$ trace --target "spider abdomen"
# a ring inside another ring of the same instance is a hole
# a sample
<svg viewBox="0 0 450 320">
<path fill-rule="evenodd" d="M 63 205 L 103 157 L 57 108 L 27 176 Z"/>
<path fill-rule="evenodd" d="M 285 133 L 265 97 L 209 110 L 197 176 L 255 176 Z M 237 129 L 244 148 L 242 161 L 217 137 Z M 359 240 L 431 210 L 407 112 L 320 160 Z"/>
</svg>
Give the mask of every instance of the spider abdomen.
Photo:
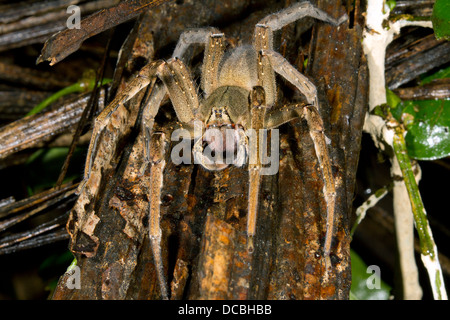
<svg viewBox="0 0 450 320">
<path fill-rule="evenodd" d="M 235 86 L 247 89 L 249 91 L 251 91 L 253 87 L 257 85 L 258 77 L 257 65 L 258 55 L 254 48 L 249 45 L 245 45 L 236 48 L 230 52 L 228 56 L 226 56 L 222 62 L 219 70 L 218 79 L 219 86 Z"/>
</svg>

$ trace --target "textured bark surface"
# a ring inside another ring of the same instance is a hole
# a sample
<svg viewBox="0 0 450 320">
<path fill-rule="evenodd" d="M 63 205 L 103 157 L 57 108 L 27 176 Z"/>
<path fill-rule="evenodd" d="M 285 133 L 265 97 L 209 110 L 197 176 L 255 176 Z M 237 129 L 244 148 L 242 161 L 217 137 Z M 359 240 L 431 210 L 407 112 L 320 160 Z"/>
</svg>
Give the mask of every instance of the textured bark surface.
<svg viewBox="0 0 450 320">
<path fill-rule="evenodd" d="M 280 161 L 278 174 L 264 177 L 262 182 L 254 254 L 247 253 L 246 225 L 248 174 L 245 169 L 232 167 L 219 172 L 209 172 L 198 166 L 173 164 L 168 151 L 162 194 L 162 250 L 167 278 L 171 283 L 171 298 L 182 299 L 348 299 L 351 281 L 349 225 L 362 128 L 367 101 L 367 71 L 361 47 L 362 21 L 360 3 L 334 1 L 320 1 L 317 5 L 336 19 L 346 12 L 351 18 L 338 28 L 309 19 L 285 28 L 278 34 L 279 42 L 275 47 L 312 80 L 318 88 L 321 115 L 324 119 L 326 135 L 331 139 L 330 149 L 337 193 L 335 228 L 331 252 L 332 274 L 324 273 L 322 250 L 325 234 L 326 206 L 323 196 L 323 181 L 306 122 L 295 121 L 280 127 Z M 135 100 L 131 119 L 138 119 L 133 129 L 116 137 L 118 146 L 113 160 L 102 174 L 98 194 L 84 207 L 99 219 L 90 235 L 74 237 L 71 245 L 81 272 L 81 290 L 67 289 L 68 274 L 62 275 L 53 299 L 160 299 L 160 294 L 148 237 L 148 173 L 140 175 L 144 164 L 142 135 L 139 129 L 139 104 Z M 182 4 L 167 4 L 157 8 L 140 22 L 153 31 L 156 55 L 170 52 L 181 31 L 188 27 L 217 26 L 228 36 L 231 43 L 250 38 L 255 23 L 267 14 L 289 5 L 266 1 L 226 1 L 217 3 L 186 1 Z M 314 23 L 306 70 L 302 70 L 305 52 L 298 48 L 303 39 L 296 37 L 296 30 L 307 29 Z M 175 119 L 169 102 L 161 108 L 158 126 L 170 136 L 170 129 Z M 299 98 L 285 82 L 279 80 L 280 105 Z M 95 246 L 88 256 L 82 253 L 90 244 Z M 145 35 L 137 33 L 135 45 Z"/>
</svg>

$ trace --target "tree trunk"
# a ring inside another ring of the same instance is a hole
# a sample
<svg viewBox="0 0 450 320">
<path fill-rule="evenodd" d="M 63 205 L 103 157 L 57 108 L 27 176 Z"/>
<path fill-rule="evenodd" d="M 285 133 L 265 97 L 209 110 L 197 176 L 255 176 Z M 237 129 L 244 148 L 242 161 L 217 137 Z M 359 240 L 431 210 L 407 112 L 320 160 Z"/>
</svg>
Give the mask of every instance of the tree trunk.
<svg viewBox="0 0 450 320">
<path fill-rule="evenodd" d="M 326 206 L 322 191 L 323 181 L 312 141 L 306 123 L 298 120 L 280 127 L 280 158 L 278 174 L 262 178 L 254 253 L 248 254 L 246 236 L 248 177 L 246 168 L 230 167 L 220 172 L 209 172 L 198 166 L 173 164 L 168 151 L 161 200 L 162 250 L 166 275 L 169 281 L 172 299 L 348 299 L 351 281 L 350 262 L 350 220 L 363 123 L 366 110 L 368 89 L 367 70 L 361 44 L 364 20 L 361 14 L 364 10 L 358 1 L 319 1 L 318 6 L 335 18 L 347 13 L 351 18 L 338 27 L 307 18 L 285 28 L 278 35 L 280 52 L 312 80 L 318 90 L 321 115 L 324 119 L 326 136 L 332 141 L 329 145 L 337 194 L 335 225 L 331 254 L 332 272 L 328 275 L 323 268 L 322 250 L 325 236 Z M 139 171 L 143 166 L 143 139 L 139 125 L 141 108 L 135 100 L 129 119 L 131 131 L 117 134 L 118 151 L 113 162 L 103 173 L 98 194 L 84 209 L 100 219 L 88 240 L 80 235 L 72 238 L 71 248 L 75 255 L 80 272 L 81 289 L 69 289 L 66 284 L 71 276 L 67 273 L 61 277 L 52 299 L 160 299 L 160 292 L 148 236 L 148 172 L 140 177 Z M 135 50 L 148 35 L 148 30 L 153 30 L 156 56 L 165 52 L 167 45 L 171 50 L 181 31 L 190 26 L 218 26 L 232 41 L 250 39 L 255 23 L 269 13 L 283 8 L 275 1 L 224 1 L 219 4 L 207 0 L 202 2 L 186 1 L 182 4 L 166 4 L 141 17 L 136 26 Z M 170 103 L 160 110 L 159 127 L 167 132 L 173 123 Z M 280 104 L 297 98 L 285 81 L 278 81 Z M 295 28 L 306 29 L 313 24 L 311 41 L 296 36 Z M 305 52 L 299 49 L 303 42 L 310 44 L 306 70 L 302 70 Z M 69 231 L 73 236 L 78 230 L 71 230 L 75 217 L 68 224 Z"/>
</svg>

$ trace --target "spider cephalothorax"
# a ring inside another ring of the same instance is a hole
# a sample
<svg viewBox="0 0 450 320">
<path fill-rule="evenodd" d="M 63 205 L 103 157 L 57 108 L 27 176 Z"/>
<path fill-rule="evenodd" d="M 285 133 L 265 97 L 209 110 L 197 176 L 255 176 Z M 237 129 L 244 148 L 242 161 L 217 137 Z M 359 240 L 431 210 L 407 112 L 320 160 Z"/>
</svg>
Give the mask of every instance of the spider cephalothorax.
<svg viewBox="0 0 450 320">
<path fill-rule="evenodd" d="M 247 90 L 237 86 L 222 86 L 218 88 L 205 100 L 202 108 L 206 114 L 202 115 L 205 120 L 205 129 L 199 140 L 198 139 L 194 145 L 193 151 L 195 162 L 201 165 L 208 170 L 220 170 L 224 169 L 230 165 L 241 166 L 246 162 L 248 150 L 248 144 L 245 132 L 245 127 L 247 123 L 246 115 L 249 115 L 248 94 Z M 239 106 L 241 113 L 237 113 L 235 106 Z"/>
<path fill-rule="evenodd" d="M 160 203 L 165 161 L 165 147 L 167 138 L 163 132 L 153 132 L 154 119 L 167 92 L 179 122 L 195 141 L 192 151 L 196 163 L 209 170 L 221 170 L 230 165 L 241 167 L 248 162 L 249 179 L 247 229 L 249 253 L 253 251 L 253 237 L 255 233 L 261 175 L 277 173 L 265 170 L 260 152 L 262 139 L 259 133 L 276 128 L 285 123 L 297 118 L 304 118 L 309 126 L 323 178 L 323 192 L 327 207 L 326 232 L 323 254 L 325 268 L 331 267 L 330 255 L 334 216 L 335 196 L 335 186 L 328 153 L 327 138 L 324 133 L 315 86 L 278 53 L 273 50 L 273 32 L 308 15 L 338 26 L 346 17 L 336 20 L 307 2 L 302 2 L 266 17 L 255 26 L 253 44 L 238 47 L 226 52 L 224 35 L 214 28 L 194 29 L 182 33 L 171 59 L 154 61 L 145 66 L 127 88 L 118 95 L 96 120 L 88 153 L 84 181 L 79 192 L 93 192 L 85 190 L 98 184 L 98 177 L 92 177 L 91 172 L 100 135 L 116 111 L 127 101 L 145 87 L 154 84 L 149 101 L 143 112 L 142 123 L 145 139 L 145 158 L 150 168 L 150 195 L 149 230 L 154 259 L 163 298 L 169 298 L 161 253 Z M 308 104 L 304 105 L 295 104 L 281 109 L 276 108 L 276 94 L 275 73 L 286 79 L 305 96 Z M 188 67 L 188 61 L 184 61 L 186 49 L 195 43 L 206 46 L 202 68 L 201 84 L 204 94 L 199 96 Z M 82 202 L 76 208 L 84 206 Z"/>
</svg>

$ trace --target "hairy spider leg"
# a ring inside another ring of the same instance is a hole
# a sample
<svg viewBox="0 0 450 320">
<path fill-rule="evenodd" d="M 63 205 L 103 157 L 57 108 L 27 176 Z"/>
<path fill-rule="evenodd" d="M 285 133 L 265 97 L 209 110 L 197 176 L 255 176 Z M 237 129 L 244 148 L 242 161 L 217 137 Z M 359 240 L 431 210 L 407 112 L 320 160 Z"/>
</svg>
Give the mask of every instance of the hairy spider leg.
<svg viewBox="0 0 450 320">
<path fill-rule="evenodd" d="M 215 28 L 201 28 L 199 29 L 194 29 L 183 32 L 173 53 L 172 57 L 182 57 L 187 50 L 188 47 L 193 44 L 201 44 L 205 45 L 204 59 L 202 66 L 201 86 L 205 94 L 205 99 L 217 88 L 218 82 L 217 76 L 218 74 L 219 64 L 222 59 L 225 50 L 224 41 L 225 39 L 224 34 Z"/>
<path fill-rule="evenodd" d="M 163 173 L 165 165 L 165 135 L 160 132 L 153 132 L 154 119 L 161 105 L 161 103 L 167 91 L 179 121 L 187 127 L 191 126 L 194 119 L 194 114 L 198 108 L 198 99 L 194 84 L 191 78 L 189 71 L 183 62 L 177 58 L 170 58 L 156 74 L 162 81 L 163 86 L 159 83 L 155 84 L 148 103 L 143 112 L 142 127 L 144 132 L 145 154 L 146 163 L 150 166 L 150 180 L 149 191 L 150 195 L 149 212 L 149 236 L 151 244 L 154 262 L 158 279 L 160 285 L 161 295 L 164 300 L 169 298 L 168 286 L 165 275 L 163 261 L 161 253 L 161 236 L 162 234 L 160 226 L 161 214 L 160 215 L 161 193 L 163 185 Z"/>
<path fill-rule="evenodd" d="M 324 180 L 323 191 L 327 207 L 326 236 L 324 247 L 325 266 L 327 270 L 331 265 L 330 259 L 331 241 L 333 236 L 335 201 L 336 196 L 334 179 L 327 147 L 327 139 L 324 133 L 322 120 L 319 113 L 319 105 L 315 86 L 303 75 L 291 65 L 279 54 L 273 50 L 273 32 L 291 23 L 308 16 L 324 21 L 337 26 L 349 18 L 345 14 L 336 20 L 323 11 L 315 7 L 310 2 L 301 2 L 264 18 L 255 26 L 253 45 L 259 54 L 258 69 L 259 84 L 263 87 L 266 93 L 266 106 L 272 107 L 276 100 L 275 72 L 279 74 L 294 85 L 306 98 L 310 105 L 300 108 L 297 116 L 305 118 L 310 128 L 310 134 L 313 141 Z M 254 203 L 249 203 L 249 220 L 253 221 L 248 226 L 248 233 L 251 237 L 254 233 L 254 226 L 256 222 L 256 208 L 258 195 L 253 195 L 260 180 L 255 176 L 250 184 L 251 191 L 249 200 Z M 277 112 L 273 113 L 269 112 L 266 116 L 264 128 L 275 128 L 285 122 L 287 116 L 282 116 Z"/>
<path fill-rule="evenodd" d="M 128 86 L 117 95 L 114 99 L 100 114 L 95 120 L 91 141 L 88 150 L 86 168 L 85 166 L 84 180 L 79 189 L 79 193 L 81 193 L 90 177 L 100 138 L 103 131 L 108 124 L 121 121 L 112 117 L 128 101 L 140 91 L 152 83 L 156 81 L 156 76 L 162 80 L 168 91 L 178 118 L 182 122 L 189 123 L 194 120 L 194 112 L 198 107 L 198 100 L 194 85 L 190 77 L 189 72 L 183 63 L 178 59 L 171 59 L 167 62 L 160 60 L 152 62 L 143 67 L 137 76 L 132 80 Z M 127 112 L 120 112 L 119 117 L 125 117 Z"/>
<path fill-rule="evenodd" d="M 217 86 L 217 78 L 218 66 L 224 52 L 223 35 L 213 28 L 207 29 L 194 29 L 185 32 L 181 35 L 172 57 L 168 62 L 169 67 L 159 75 L 164 85 L 156 83 L 150 96 L 149 101 L 143 112 L 142 127 L 144 131 L 145 155 L 146 162 L 150 165 L 150 178 L 149 233 L 155 266 L 160 286 L 161 294 L 163 299 L 169 299 L 169 294 L 161 252 L 161 238 L 160 217 L 161 192 L 163 184 L 163 171 L 165 163 L 164 156 L 164 147 L 162 141 L 166 138 L 159 133 L 152 133 L 154 120 L 167 90 L 178 118 L 183 126 L 190 131 L 194 128 L 192 121 L 196 117 L 200 116 L 206 112 L 199 111 L 198 96 L 188 70 L 182 60 L 189 46 L 193 44 L 206 44 L 203 68 L 202 85 L 206 95 L 212 92 Z"/>
<path fill-rule="evenodd" d="M 149 188 L 149 205 L 150 209 L 149 220 L 149 234 L 155 267 L 160 287 L 161 295 L 164 299 L 168 299 L 168 288 L 165 275 L 161 251 L 161 238 L 162 234 L 160 226 L 161 214 L 160 212 L 161 206 L 160 207 L 161 192 L 163 185 L 163 175 L 166 162 L 165 158 L 166 148 L 168 144 L 164 133 L 160 132 L 154 132 L 151 137 L 149 144 L 150 180 L 151 182 Z"/>
<path fill-rule="evenodd" d="M 316 7 L 309 2 L 306 1 L 293 4 L 289 7 L 278 12 L 267 16 L 258 22 L 257 27 L 258 28 L 259 26 L 269 28 L 272 32 L 280 29 L 289 24 L 297 21 L 305 17 L 311 17 L 331 24 L 337 26 L 349 18 L 346 14 L 337 19 L 332 17 L 322 10 Z M 268 42 L 268 47 L 263 49 L 273 49 L 273 44 Z M 254 33 L 258 33 L 258 29 L 257 28 Z"/>
<path fill-rule="evenodd" d="M 256 221 L 259 201 L 259 195 L 261 180 L 261 171 L 262 167 L 260 150 L 261 138 L 260 133 L 263 128 L 264 130 L 264 121 L 267 108 L 265 100 L 265 93 L 263 87 L 259 86 L 255 86 L 250 95 L 251 105 L 251 127 L 253 130 L 249 132 L 255 136 L 250 139 L 249 163 L 248 167 L 249 175 L 248 213 L 247 220 L 247 234 L 248 238 L 247 247 L 251 254 L 254 250 L 254 243 L 253 238 L 255 234 L 256 226 Z"/>
<path fill-rule="evenodd" d="M 262 50 L 273 50 L 273 33 L 287 25 L 308 16 L 327 22 L 334 25 L 339 25 L 348 18 L 345 14 L 338 20 L 331 17 L 323 11 L 315 7 L 310 2 L 302 2 L 300 3 L 296 3 L 291 6 L 276 13 L 267 16 L 258 22 L 255 27 L 253 41 L 254 48 L 259 52 Z M 263 56 L 264 57 L 259 57 L 258 68 L 259 85 L 263 87 L 266 93 L 266 105 L 271 107 L 275 104 L 276 98 L 276 88 L 274 71 L 273 71 L 267 58 Z"/>
<path fill-rule="evenodd" d="M 144 108 L 143 125 L 145 131 L 144 142 L 148 151 L 145 157 L 148 162 L 151 158 L 150 151 L 150 139 L 152 135 L 152 130 L 154 118 L 159 109 L 162 100 L 167 91 L 168 92 L 179 121 L 189 126 L 194 121 L 194 114 L 198 108 L 198 99 L 194 84 L 191 79 L 189 71 L 181 60 L 177 58 L 173 58 L 166 62 L 161 60 L 152 62 L 143 67 L 136 77 L 115 98 L 100 114 L 95 121 L 90 145 L 88 151 L 84 177 L 84 180 L 79 189 L 79 193 L 84 192 L 86 185 L 90 180 L 96 154 L 103 130 L 110 124 L 114 125 L 115 122 L 120 122 L 121 117 L 125 117 L 127 113 L 123 109 L 124 104 L 140 91 L 149 85 L 155 84 L 154 89 L 151 94 L 148 105 Z M 155 257 L 155 264 L 159 266 L 158 275 L 162 275 L 162 268 L 161 257 Z M 158 229 L 152 229 L 149 234 L 158 234 Z M 158 77 L 163 82 L 163 86 L 155 82 Z M 160 246 L 156 240 L 152 242 L 152 246 Z M 150 207 L 150 215 L 152 215 L 152 210 Z M 118 109 L 124 111 L 118 113 Z"/>
<path fill-rule="evenodd" d="M 161 252 L 161 234 L 160 222 L 161 218 L 160 214 L 161 194 L 163 183 L 163 172 L 165 164 L 164 155 L 165 157 L 163 142 L 165 138 L 163 133 L 159 132 L 153 132 L 153 123 L 167 89 L 171 101 L 178 118 L 182 125 L 191 126 L 194 119 L 194 113 L 198 107 L 198 100 L 195 88 L 188 70 L 182 61 L 177 58 L 172 58 L 167 63 L 168 68 L 166 68 L 159 74 L 164 86 L 156 84 L 151 95 L 149 103 L 144 110 L 142 126 L 144 131 L 145 155 L 146 160 L 150 166 L 150 183 L 149 188 L 150 192 L 149 215 L 149 234 L 153 255 L 154 262 L 160 286 L 161 294 L 163 299 L 169 299 L 168 289 Z"/>
<path fill-rule="evenodd" d="M 316 155 L 317 156 L 324 180 L 323 191 L 327 208 L 326 233 L 324 247 L 324 253 L 326 268 L 331 266 L 329 257 L 331 248 L 331 241 L 333 236 L 335 203 L 336 197 L 334 176 L 333 176 L 327 143 L 329 140 L 324 133 L 323 122 L 319 112 L 317 95 L 315 86 L 304 76 L 283 58 L 280 54 L 270 50 L 263 50 L 263 55 L 268 57 L 275 71 L 295 86 L 299 91 L 305 95 L 309 104 L 297 109 L 299 116 L 305 118 L 309 127 L 310 135 L 314 144 Z M 267 125 L 273 126 L 280 125 L 286 121 L 275 112 L 267 121 Z"/>
<path fill-rule="evenodd" d="M 143 67 L 136 77 L 130 82 L 100 114 L 96 119 L 94 124 L 93 133 L 88 151 L 83 182 L 78 190 L 79 195 L 83 190 L 90 177 L 102 131 L 111 121 L 111 116 L 122 106 L 144 88 L 156 81 L 156 76 L 161 76 L 161 65 L 164 65 L 163 71 L 167 71 L 167 63 L 161 60 L 150 63 Z M 196 43 L 203 44 L 207 44 L 211 35 L 218 35 L 217 30 L 213 28 L 207 29 L 195 29 L 187 31 L 182 34 L 174 52 L 171 60 L 183 59 L 189 46 Z M 187 99 L 190 104 L 185 107 L 179 105 L 180 111 L 176 114 L 181 116 L 180 121 L 184 122 L 188 117 L 188 121 L 193 120 L 193 115 L 198 107 L 198 103 L 195 88 L 191 80 L 190 83 L 193 85 L 187 84 L 190 81 L 186 80 L 186 72 L 181 72 L 182 81 L 187 83 L 181 84 L 182 88 L 180 90 L 174 89 L 174 92 L 188 90 L 193 96 Z M 151 104 L 153 107 L 156 105 L 156 110 L 152 110 L 156 114 L 159 109 L 159 104 Z M 210 65 L 214 65 L 217 63 L 210 63 L 206 56 L 205 61 Z M 167 92 L 166 88 L 161 88 L 165 93 Z M 189 116 L 183 117 L 184 114 Z M 180 96 L 180 94 L 175 95 Z"/>
<path fill-rule="evenodd" d="M 162 61 L 155 61 L 146 65 L 124 90 L 117 94 L 115 98 L 99 115 L 95 120 L 91 139 L 87 154 L 87 157 L 84 174 L 84 178 L 78 190 L 78 194 L 81 194 L 84 190 L 86 185 L 91 178 L 91 175 L 101 135 L 106 126 L 111 122 L 114 127 L 115 123 L 120 122 L 120 119 L 113 119 L 112 117 L 114 113 L 118 118 L 127 116 L 127 112 L 124 109 L 123 105 L 140 91 L 154 81 L 153 76 L 156 72 L 158 67 L 161 65 Z M 122 112 L 117 113 L 118 109 Z M 95 190 L 91 190 L 92 194 Z"/>
</svg>

